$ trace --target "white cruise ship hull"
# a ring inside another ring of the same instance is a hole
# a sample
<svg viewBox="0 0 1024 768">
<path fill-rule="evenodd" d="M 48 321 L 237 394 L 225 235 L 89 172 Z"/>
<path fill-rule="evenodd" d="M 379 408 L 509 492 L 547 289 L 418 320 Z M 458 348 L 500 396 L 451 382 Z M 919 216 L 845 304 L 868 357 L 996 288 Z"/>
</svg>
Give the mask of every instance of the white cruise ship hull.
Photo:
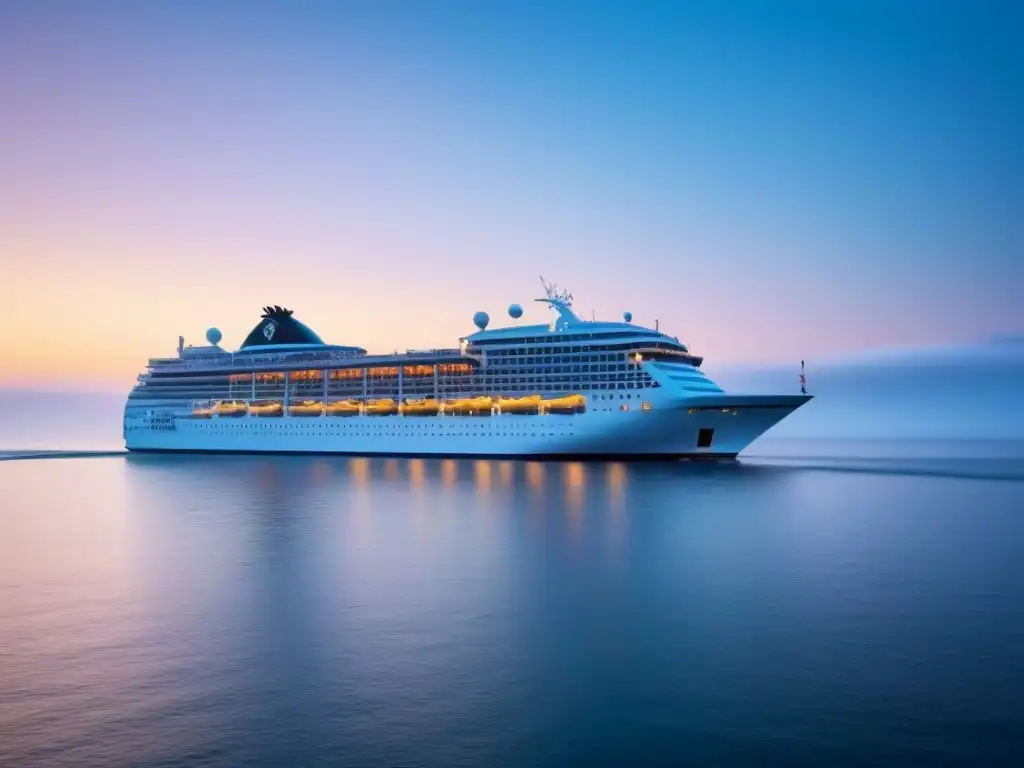
<svg viewBox="0 0 1024 768">
<path fill-rule="evenodd" d="M 634 409 L 623 411 L 620 405 L 571 415 L 413 416 L 257 416 L 194 418 L 157 407 L 125 419 L 125 442 L 129 451 L 263 453 L 314 453 L 451 457 L 472 456 L 539 458 L 691 458 L 730 459 L 811 397 L 807 396 L 743 396 L 719 394 L 659 402 L 650 410 Z"/>
</svg>

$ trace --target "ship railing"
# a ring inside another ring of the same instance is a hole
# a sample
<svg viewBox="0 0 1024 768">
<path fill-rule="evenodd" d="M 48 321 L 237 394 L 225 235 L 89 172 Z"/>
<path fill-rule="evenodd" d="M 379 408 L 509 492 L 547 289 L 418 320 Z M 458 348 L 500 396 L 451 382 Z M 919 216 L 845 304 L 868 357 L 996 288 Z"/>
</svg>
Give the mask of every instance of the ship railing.
<svg viewBox="0 0 1024 768">
<path fill-rule="evenodd" d="M 463 351 L 459 348 L 432 348 L 430 349 L 406 349 L 405 354 L 409 356 L 420 356 L 441 357 L 460 356 Z"/>
<path fill-rule="evenodd" d="M 230 353 L 224 356 L 196 358 L 154 358 L 149 361 L 150 368 L 157 367 L 163 371 L 186 370 L 197 370 L 247 369 L 255 366 L 313 362 L 348 361 L 366 356 L 361 352 L 306 352 L 293 354 L 282 353 L 270 354 Z"/>
<path fill-rule="evenodd" d="M 318 363 L 349 362 L 356 360 L 365 361 L 366 365 L 394 361 L 395 355 L 369 355 L 359 352 L 333 352 L 327 353 L 308 352 L 293 354 L 252 354 L 234 353 L 216 358 L 154 358 L 149 361 L 149 367 L 165 372 L 200 370 L 246 370 L 262 366 L 289 366 L 302 363 Z M 430 357 L 463 357 L 482 362 L 482 355 L 468 354 L 458 349 L 408 350 L 406 354 Z"/>
</svg>

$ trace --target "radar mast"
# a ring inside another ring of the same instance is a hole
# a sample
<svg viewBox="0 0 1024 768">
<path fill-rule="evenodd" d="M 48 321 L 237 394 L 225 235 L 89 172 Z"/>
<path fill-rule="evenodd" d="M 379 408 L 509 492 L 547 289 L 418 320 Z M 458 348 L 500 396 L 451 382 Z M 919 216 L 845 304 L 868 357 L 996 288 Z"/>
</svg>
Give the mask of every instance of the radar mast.
<svg viewBox="0 0 1024 768">
<path fill-rule="evenodd" d="M 559 302 L 568 307 L 572 307 L 573 296 L 568 290 L 564 289 L 559 293 L 558 286 L 554 283 L 548 283 L 541 274 L 540 279 L 547 299 Z"/>
<path fill-rule="evenodd" d="M 545 298 L 539 298 L 535 301 L 546 303 L 557 312 L 558 316 L 552 324 L 552 330 L 557 331 L 564 330 L 567 326 L 583 322 L 572 309 L 573 296 L 569 291 L 564 289 L 560 291 L 555 283 L 549 283 L 540 275 L 541 282 L 545 293 Z"/>
</svg>

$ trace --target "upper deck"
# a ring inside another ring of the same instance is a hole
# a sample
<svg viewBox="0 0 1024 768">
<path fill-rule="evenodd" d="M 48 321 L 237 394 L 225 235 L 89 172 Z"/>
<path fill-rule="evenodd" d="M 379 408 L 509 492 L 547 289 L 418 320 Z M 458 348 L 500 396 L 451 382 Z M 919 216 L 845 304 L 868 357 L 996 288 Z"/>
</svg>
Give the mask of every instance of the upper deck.
<svg viewBox="0 0 1024 768">
<path fill-rule="evenodd" d="M 642 355 L 667 356 L 676 362 L 684 361 L 698 368 L 704 359 L 691 354 L 686 345 L 656 329 L 650 329 L 633 323 L 631 312 L 624 313 L 624 322 L 614 322 L 582 319 L 572 308 L 572 295 L 565 291 L 559 292 L 554 285 L 545 283 L 545 297 L 535 300 L 549 305 L 555 316 L 551 324 L 515 326 L 493 329 L 487 329 L 489 319 L 485 313 L 479 312 L 474 319 L 479 331 L 461 339 L 468 352 L 493 358 L 545 355 L 560 355 L 595 352 L 626 351 Z M 522 308 L 513 304 L 509 309 L 509 315 L 515 319 L 522 315 Z"/>
<path fill-rule="evenodd" d="M 522 367 L 528 372 L 544 373 L 550 368 L 572 373 L 606 372 L 590 363 L 662 361 L 699 367 L 704 359 L 691 353 L 678 338 L 633 323 L 631 313 L 624 313 L 623 322 L 584 320 L 572 309 L 572 295 L 545 283 L 545 297 L 538 299 L 553 311 L 553 321 L 548 324 L 513 325 L 489 330 L 489 318 L 485 312 L 477 312 L 473 319 L 478 331 L 460 338 L 458 348 L 407 349 L 404 353 L 370 354 L 362 347 L 326 344 L 315 332 L 294 318 L 291 310 L 275 305 L 265 307 L 260 320 L 237 351 L 224 350 L 219 344 L 221 333 L 215 328 L 206 332 L 210 346 L 186 347 L 180 338 L 177 357 L 152 357 L 140 379 L 228 375 L 239 373 L 442 365 L 456 362 L 465 363 L 468 371 L 491 368 L 509 372 Z M 523 315 L 521 306 L 512 304 L 508 314 L 515 320 Z"/>
<path fill-rule="evenodd" d="M 197 398 L 289 402 L 292 398 L 321 399 L 326 403 L 340 398 L 499 395 L 523 396 L 576 394 L 614 390 L 643 390 L 678 384 L 694 392 L 722 392 L 698 370 L 703 358 L 691 354 L 684 343 L 657 330 L 633 324 L 630 313 L 624 313 L 624 323 L 581 319 L 571 309 L 571 298 L 550 288 L 544 300 L 555 313 L 554 322 L 488 329 L 489 317 L 481 311 L 473 317 L 478 331 L 459 339 L 460 347 L 407 350 L 403 353 L 369 354 L 363 347 L 330 345 L 280 307 L 265 307 L 261 320 L 236 352 L 220 347 L 220 331 L 211 328 L 207 333 L 208 346 L 186 347 L 180 338 L 177 357 L 153 357 L 130 396 L 133 400 Z M 508 314 L 518 320 L 523 310 L 513 303 Z"/>
</svg>

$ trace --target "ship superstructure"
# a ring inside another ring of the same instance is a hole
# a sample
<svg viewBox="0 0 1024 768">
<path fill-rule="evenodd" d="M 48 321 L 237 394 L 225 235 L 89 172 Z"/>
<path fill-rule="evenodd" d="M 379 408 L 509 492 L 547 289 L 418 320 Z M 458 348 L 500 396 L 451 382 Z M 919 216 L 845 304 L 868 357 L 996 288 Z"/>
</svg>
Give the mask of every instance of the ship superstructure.
<svg viewBox="0 0 1024 768">
<path fill-rule="evenodd" d="M 807 395 L 737 395 L 725 393 L 699 369 L 703 361 L 675 337 L 634 324 L 628 311 L 621 322 L 584 320 L 573 310 L 571 295 L 545 283 L 545 296 L 537 300 L 552 308 L 552 323 L 488 329 L 489 317 L 480 311 L 473 318 L 478 330 L 460 340 L 460 347 L 407 351 L 401 354 L 374 355 L 359 347 L 327 344 L 287 309 L 269 305 L 236 353 L 222 349 L 220 331 L 209 329 L 206 346 L 188 348 L 180 338 L 176 357 L 152 359 L 128 398 L 123 422 L 126 447 L 135 451 L 284 452 L 452 456 L 733 458 L 766 430 L 811 398 Z M 523 308 L 513 303 L 508 315 L 519 320 Z"/>
</svg>

